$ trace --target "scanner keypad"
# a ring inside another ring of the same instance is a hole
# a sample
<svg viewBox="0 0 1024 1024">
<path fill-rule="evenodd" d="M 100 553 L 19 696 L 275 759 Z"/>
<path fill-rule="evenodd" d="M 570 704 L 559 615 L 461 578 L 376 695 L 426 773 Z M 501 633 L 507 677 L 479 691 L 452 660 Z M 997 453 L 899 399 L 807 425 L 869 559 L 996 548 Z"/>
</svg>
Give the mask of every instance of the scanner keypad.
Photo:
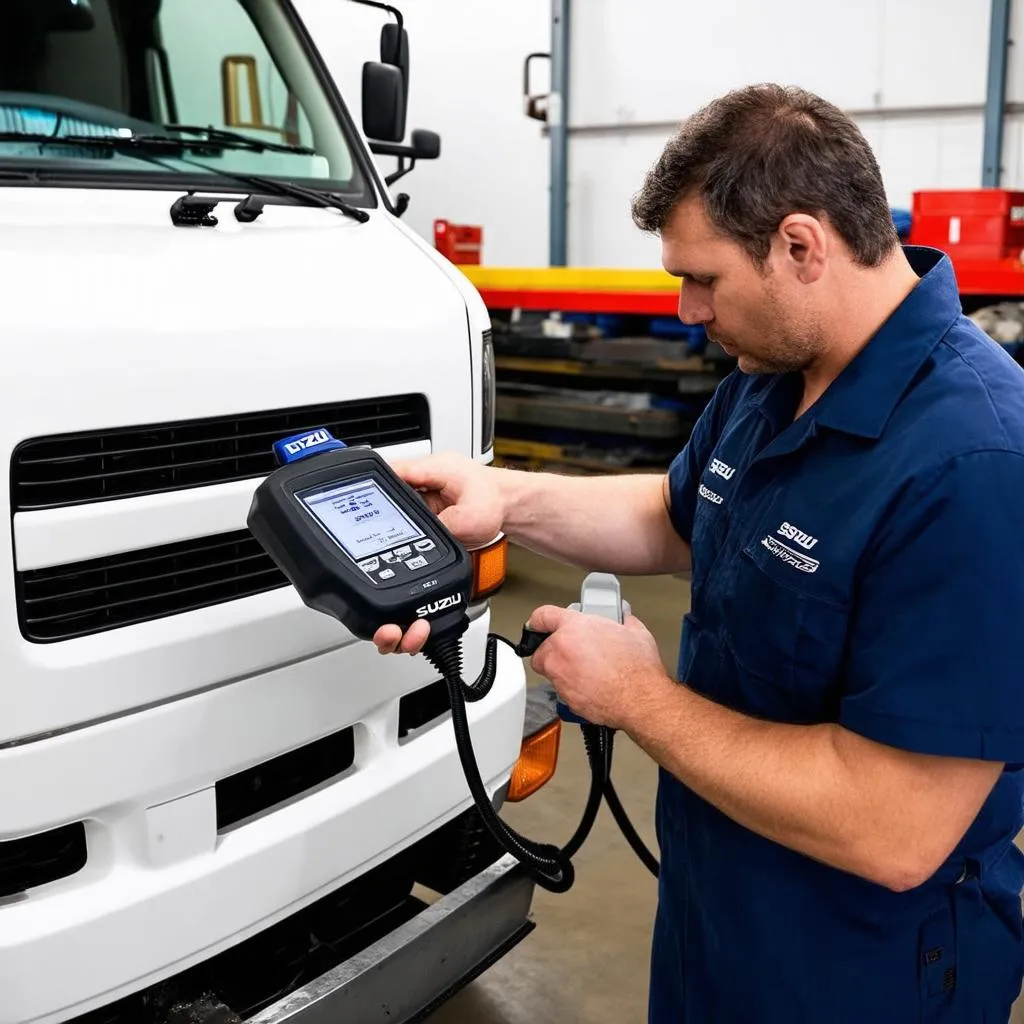
<svg viewBox="0 0 1024 1024">
<path fill-rule="evenodd" d="M 442 553 L 433 540 L 426 538 L 409 544 L 405 544 L 362 560 L 357 563 L 360 569 L 371 579 L 379 583 L 388 583 L 395 580 L 402 581 L 419 572 L 441 558 Z"/>
</svg>

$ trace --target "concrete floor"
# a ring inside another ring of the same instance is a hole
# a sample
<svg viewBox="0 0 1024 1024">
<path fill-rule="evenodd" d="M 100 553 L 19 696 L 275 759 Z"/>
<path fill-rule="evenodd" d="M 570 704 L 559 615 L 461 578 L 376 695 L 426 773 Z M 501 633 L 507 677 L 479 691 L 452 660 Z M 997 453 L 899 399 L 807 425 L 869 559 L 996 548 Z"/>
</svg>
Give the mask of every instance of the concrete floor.
<svg viewBox="0 0 1024 1024">
<path fill-rule="evenodd" d="M 558 896 L 537 889 L 532 908 L 538 928 L 495 966 L 428 1019 L 431 1024 L 642 1024 L 646 1021 L 647 977 L 650 934 L 656 902 L 656 884 L 628 847 L 603 805 L 595 829 L 575 860 L 578 880 L 569 892 Z M 569 837 L 581 814 L 590 776 L 578 729 L 563 727 L 558 768 L 554 778 L 537 794 L 520 804 L 505 806 L 501 816 L 529 837 L 561 844 Z M 515 639 L 533 608 L 548 602 L 565 606 L 578 599 L 583 573 L 516 548 L 511 551 L 509 581 L 494 602 L 494 631 Z M 689 605 L 689 582 L 671 577 L 622 579 L 624 597 L 657 638 L 665 666 L 674 670 L 681 618 Z M 613 777 L 625 808 L 650 849 L 657 855 L 653 826 L 653 804 L 656 781 L 656 767 L 627 737 L 617 736 Z M 1016 1008 L 1010 1024 L 1024 1024 L 1024 998 Z"/>
</svg>

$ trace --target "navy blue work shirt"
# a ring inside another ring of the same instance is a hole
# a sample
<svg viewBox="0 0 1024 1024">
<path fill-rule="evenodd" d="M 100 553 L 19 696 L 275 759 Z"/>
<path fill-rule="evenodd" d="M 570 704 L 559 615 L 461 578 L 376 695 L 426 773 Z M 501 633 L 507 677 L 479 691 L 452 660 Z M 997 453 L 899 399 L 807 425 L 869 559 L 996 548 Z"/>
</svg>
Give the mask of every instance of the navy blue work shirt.
<svg viewBox="0 0 1024 1024">
<path fill-rule="evenodd" d="M 1006 1021 L 1024 971 L 1021 904 L 1024 858 L 1011 841 L 1022 825 L 1024 730 L 1024 371 L 963 314 L 951 263 L 935 249 L 906 249 L 920 282 L 811 409 L 794 421 L 801 392 L 801 375 L 731 375 L 723 381 L 670 470 L 671 514 L 676 530 L 693 547 L 692 601 L 682 629 L 678 677 L 699 693 L 754 717 L 788 723 L 834 722 L 872 740 L 908 751 L 1007 762 L 1006 768 L 973 824 L 942 868 L 925 885 L 899 893 L 806 857 L 743 828 L 662 770 L 656 810 L 662 864 L 653 948 L 649 1018 L 652 1024 L 992 1024 Z"/>
</svg>

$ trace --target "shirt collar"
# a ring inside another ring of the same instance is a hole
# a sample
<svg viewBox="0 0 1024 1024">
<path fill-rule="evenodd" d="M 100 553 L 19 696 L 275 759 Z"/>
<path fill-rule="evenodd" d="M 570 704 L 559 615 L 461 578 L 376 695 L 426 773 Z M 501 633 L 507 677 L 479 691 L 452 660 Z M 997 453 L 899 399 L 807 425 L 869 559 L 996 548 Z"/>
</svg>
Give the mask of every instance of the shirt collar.
<svg viewBox="0 0 1024 1024">
<path fill-rule="evenodd" d="M 952 264 L 948 256 L 936 249 L 908 245 L 904 251 L 912 268 L 920 277 L 920 281 L 810 410 L 814 423 L 858 436 L 877 439 L 908 386 L 938 343 L 962 312 L 958 288 Z"/>
</svg>

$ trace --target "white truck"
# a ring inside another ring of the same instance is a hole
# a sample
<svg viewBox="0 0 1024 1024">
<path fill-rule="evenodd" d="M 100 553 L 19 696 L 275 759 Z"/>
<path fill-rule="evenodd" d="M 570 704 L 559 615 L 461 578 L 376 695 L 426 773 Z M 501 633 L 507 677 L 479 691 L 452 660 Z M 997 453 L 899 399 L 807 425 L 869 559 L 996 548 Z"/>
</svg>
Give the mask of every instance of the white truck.
<svg viewBox="0 0 1024 1024">
<path fill-rule="evenodd" d="M 459 765 L 443 686 L 423 658 L 385 658 L 303 604 L 244 526 L 254 487 L 272 468 L 273 441 L 317 426 L 394 458 L 447 449 L 490 460 L 493 440 L 493 374 L 487 311 L 464 277 L 403 223 L 370 150 L 411 162 L 437 155 L 437 137 L 421 131 L 403 147 L 408 38 L 385 11 L 381 58 L 365 65 L 362 130 L 357 128 L 289 0 L 4 0 L 0 7 L 0 322 L 5 364 L 0 438 L 9 466 L 9 521 L 0 543 L 7 569 L 0 610 L 0 1024 L 101 1024 L 397 1022 L 420 1017 L 529 932 L 532 884 L 482 831 Z M 499 805 L 531 727 L 522 663 L 503 648 L 492 694 L 469 709 L 481 775 Z M 483 574 L 464 644 L 469 678 L 481 665 L 490 614 L 487 596 L 502 578 L 501 544 L 477 557 Z"/>
</svg>

